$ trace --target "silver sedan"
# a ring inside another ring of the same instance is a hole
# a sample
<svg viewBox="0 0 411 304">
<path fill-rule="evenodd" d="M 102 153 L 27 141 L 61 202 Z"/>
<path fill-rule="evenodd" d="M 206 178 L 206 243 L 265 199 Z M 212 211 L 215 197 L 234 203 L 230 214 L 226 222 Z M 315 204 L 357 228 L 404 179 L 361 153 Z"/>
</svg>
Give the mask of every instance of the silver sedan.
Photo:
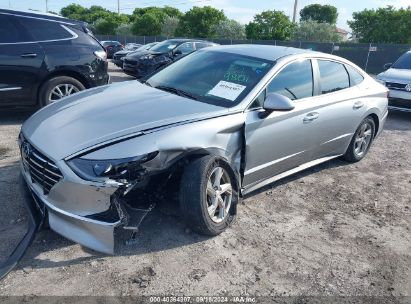
<svg viewBox="0 0 411 304">
<path fill-rule="evenodd" d="M 151 76 L 142 83 L 131 81 L 92 89 L 69 96 L 38 111 L 23 124 L 19 140 L 22 152 L 21 171 L 26 185 L 54 231 L 85 246 L 102 252 L 111 253 L 115 252 L 115 232 L 129 234 L 132 239 L 145 216 L 160 201 L 171 203 L 175 197 L 179 212 L 190 227 L 199 233 L 217 235 L 226 229 L 234 220 L 238 203 L 242 196 L 281 178 L 334 158 L 341 157 L 350 162 L 360 161 L 367 153 L 373 141 L 381 132 L 387 116 L 387 89 L 370 77 L 356 65 L 342 58 L 312 51 L 274 46 L 242 45 L 207 48 L 191 54 Z"/>
</svg>

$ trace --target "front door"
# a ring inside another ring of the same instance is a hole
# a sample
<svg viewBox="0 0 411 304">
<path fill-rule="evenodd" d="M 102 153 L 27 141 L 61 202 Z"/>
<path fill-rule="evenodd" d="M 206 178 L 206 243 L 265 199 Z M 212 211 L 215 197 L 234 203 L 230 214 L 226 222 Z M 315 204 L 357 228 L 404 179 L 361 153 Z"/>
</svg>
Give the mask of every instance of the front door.
<svg viewBox="0 0 411 304">
<path fill-rule="evenodd" d="M 246 154 L 243 187 L 248 188 L 271 177 L 294 168 L 310 160 L 311 150 L 311 142 L 316 136 L 307 130 L 308 122 L 307 117 L 311 117 L 315 104 L 313 76 L 311 60 L 291 62 L 281 70 L 269 84 L 266 89 L 268 93 L 277 93 L 288 97 L 294 102 L 295 106 L 293 110 L 286 112 L 275 111 L 266 117 L 262 117 L 259 113 L 263 110 L 257 108 L 263 104 L 264 96 L 260 95 L 254 104 L 255 110 L 251 110 L 247 113 L 245 130 Z"/>
</svg>

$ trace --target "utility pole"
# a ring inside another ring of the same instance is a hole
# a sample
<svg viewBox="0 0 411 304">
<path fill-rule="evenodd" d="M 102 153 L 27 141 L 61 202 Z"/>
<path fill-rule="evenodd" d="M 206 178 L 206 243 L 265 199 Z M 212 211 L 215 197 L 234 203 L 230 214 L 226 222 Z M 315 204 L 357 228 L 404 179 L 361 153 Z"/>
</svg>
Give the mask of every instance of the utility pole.
<svg viewBox="0 0 411 304">
<path fill-rule="evenodd" d="M 120 0 L 117 0 L 118 12 L 119 15 L 120 13 Z"/>
<path fill-rule="evenodd" d="M 48 13 L 48 0 L 45 0 L 46 4 L 46 13 Z"/>
<path fill-rule="evenodd" d="M 293 17 L 293 23 L 297 22 L 296 21 L 297 8 L 298 4 L 298 0 L 295 0 L 294 6 Z"/>
</svg>

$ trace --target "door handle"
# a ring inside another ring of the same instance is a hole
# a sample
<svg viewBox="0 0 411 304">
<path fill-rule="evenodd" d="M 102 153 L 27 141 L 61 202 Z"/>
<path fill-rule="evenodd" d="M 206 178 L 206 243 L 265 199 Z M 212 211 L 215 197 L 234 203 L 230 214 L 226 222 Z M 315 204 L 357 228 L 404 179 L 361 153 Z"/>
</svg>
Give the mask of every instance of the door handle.
<svg viewBox="0 0 411 304">
<path fill-rule="evenodd" d="M 358 101 L 354 103 L 353 108 L 354 109 L 359 109 L 363 107 L 364 105 L 364 103 L 362 101 Z"/>
<path fill-rule="evenodd" d="M 312 112 L 310 113 L 309 113 L 304 117 L 303 122 L 310 122 L 315 120 L 319 117 L 319 113 L 317 112 Z"/>
<path fill-rule="evenodd" d="M 21 57 L 24 58 L 33 58 L 37 57 L 37 54 L 35 53 L 25 53 L 27 54 L 22 54 Z"/>
</svg>

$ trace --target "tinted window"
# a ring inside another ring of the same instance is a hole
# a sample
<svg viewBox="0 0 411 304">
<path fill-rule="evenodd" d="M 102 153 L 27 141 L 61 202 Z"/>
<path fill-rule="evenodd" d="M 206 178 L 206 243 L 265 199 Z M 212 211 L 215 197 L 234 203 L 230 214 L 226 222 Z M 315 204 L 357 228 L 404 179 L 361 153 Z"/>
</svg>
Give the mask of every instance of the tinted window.
<svg viewBox="0 0 411 304">
<path fill-rule="evenodd" d="M 1 14 L 0 15 L 0 43 L 8 43 L 25 42 L 29 41 L 28 37 L 25 37 L 25 33 L 21 30 L 18 27 L 13 21 L 11 17 Z"/>
<path fill-rule="evenodd" d="M 406 53 L 400 57 L 393 65 L 392 67 L 398 69 L 411 69 L 411 53 Z"/>
<path fill-rule="evenodd" d="M 348 65 L 345 66 L 350 76 L 350 86 L 354 86 L 360 83 L 364 80 L 364 77 L 354 68 Z"/>
<path fill-rule="evenodd" d="M 176 51 L 181 51 L 182 54 L 188 54 L 194 51 L 194 47 L 192 42 L 186 42 L 188 43 L 184 43 L 176 48 Z"/>
<path fill-rule="evenodd" d="M 18 18 L 19 22 L 25 27 L 36 41 L 46 41 L 51 40 L 64 39 L 73 37 L 73 35 L 71 34 L 58 23 L 49 21 L 42 20 L 31 18 L 27 18 L 21 17 L 23 18 Z"/>
<path fill-rule="evenodd" d="M 349 77 L 343 65 L 339 63 L 330 61 L 322 60 L 318 60 L 319 67 L 321 80 L 321 86 L 322 94 L 333 92 L 344 89 L 349 87 Z"/>
<path fill-rule="evenodd" d="M 157 44 L 149 50 L 151 50 L 156 52 L 163 53 L 168 52 L 174 49 L 178 45 L 178 41 L 171 40 L 166 40 Z"/>
<path fill-rule="evenodd" d="M 303 61 L 295 62 L 288 65 L 276 76 L 268 86 L 268 93 L 277 93 L 285 96 L 293 100 L 299 99 L 307 97 L 313 96 L 313 82 L 311 60 L 305 60 Z"/>
<path fill-rule="evenodd" d="M 160 71 L 147 80 L 147 84 L 160 89 L 166 87 L 176 89 L 187 93 L 200 102 L 212 104 L 224 107 L 230 107 L 234 106 L 243 100 L 243 99 L 267 73 L 273 67 L 273 62 L 257 58 L 239 55 L 230 53 L 207 51 L 200 51 L 191 53 Z"/>
</svg>

